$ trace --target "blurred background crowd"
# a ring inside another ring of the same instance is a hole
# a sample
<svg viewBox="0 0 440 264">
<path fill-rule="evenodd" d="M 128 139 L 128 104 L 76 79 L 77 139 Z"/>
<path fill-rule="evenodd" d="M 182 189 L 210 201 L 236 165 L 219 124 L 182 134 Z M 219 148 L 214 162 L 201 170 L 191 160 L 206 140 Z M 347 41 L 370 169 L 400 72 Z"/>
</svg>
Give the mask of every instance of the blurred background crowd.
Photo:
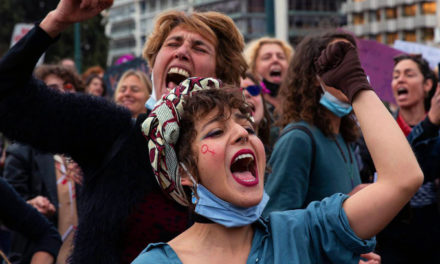
<svg viewBox="0 0 440 264">
<path fill-rule="evenodd" d="M 231 17 L 241 32 L 246 43 L 244 54 L 249 69 L 242 78 L 240 86 L 247 101 L 251 105 L 258 135 L 264 144 L 269 167 L 278 169 L 266 177 L 266 190 L 271 197 L 264 214 L 274 211 L 304 208 L 312 201 L 320 200 L 336 192 L 351 194 L 375 181 L 375 169 L 351 108 L 342 104 L 334 105 L 332 95 L 321 96 L 322 90 L 314 78 L 313 63 L 310 59 L 323 43 L 313 38 L 317 33 L 330 32 L 327 41 L 340 37 L 357 44 L 362 65 L 372 86 L 394 117 L 411 144 L 425 175 L 425 181 L 419 191 L 388 227 L 377 236 L 378 244 L 376 251 L 382 258 L 382 263 L 440 263 L 436 262 L 417 262 L 413 255 L 429 255 L 428 259 L 440 261 L 440 218 L 439 210 L 440 142 L 438 135 L 440 120 L 437 64 L 440 60 L 440 50 L 435 47 L 440 42 L 437 1 L 305 0 L 271 1 L 266 0 L 246 1 L 130 0 L 116 1 L 112 7 L 91 20 L 77 24 L 61 35 L 59 42 L 47 51 L 34 71 L 34 75 L 52 89 L 62 93 L 78 93 L 112 102 L 129 110 L 133 119 L 147 112 L 146 104 L 154 92 L 150 69 L 141 54 L 144 43 L 153 29 L 154 17 L 161 12 L 172 8 L 176 10 L 220 11 Z M 47 153 L 23 143 L 12 141 L 0 134 L 0 178 L 10 184 L 21 197 L 55 227 L 63 242 L 57 262 L 66 263 L 78 220 L 76 197 L 83 184 L 82 169 L 67 155 Z M 35 1 L 3 0 L 0 4 L 0 20 L 3 26 L 0 30 L 0 55 L 6 54 L 11 43 L 17 42 L 33 25 L 25 24 L 39 20 L 57 5 L 57 0 Z M 0 225 L 0 248 L 12 263 L 28 263 L 35 251 L 34 242 L 27 236 Z M 185 79 L 185 74 L 176 72 L 176 79 Z"/>
</svg>

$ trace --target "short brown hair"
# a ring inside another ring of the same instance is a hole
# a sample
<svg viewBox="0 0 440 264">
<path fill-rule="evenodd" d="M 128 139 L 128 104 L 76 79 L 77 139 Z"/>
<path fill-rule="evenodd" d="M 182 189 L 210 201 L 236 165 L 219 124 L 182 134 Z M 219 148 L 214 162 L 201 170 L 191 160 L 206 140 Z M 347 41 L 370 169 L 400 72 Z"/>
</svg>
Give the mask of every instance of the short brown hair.
<svg viewBox="0 0 440 264">
<path fill-rule="evenodd" d="M 209 40 L 212 40 L 216 48 L 216 77 L 220 79 L 225 83 L 231 83 L 239 85 L 240 81 L 240 76 L 244 76 L 247 66 L 244 58 L 242 54 L 244 46 L 244 42 L 243 37 L 235 25 L 232 19 L 225 15 L 218 12 L 199 12 L 187 13 L 180 11 L 169 11 L 160 14 L 157 18 L 153 31 L 145 44 L 143 51 L 143 56 L 148 62 L 153 69 L 157 54 L 161 48 L 166 38 L 173 29 L 178 26 L 183 26 L 188 29 L 198 33 Z"/>
<path fill-rule="evenodd" d="M 317 73 L 314 66 L 314 62 L 331 41 L 335 39 L 346 39 L 356 47 L 356 41 L 352 35 L 339 31 L 334 31 L 321 35 L 309 36 L 302 40 L 296 48 L 296 52 L 289 65 L 285 79 L 282 84 L 278 96 L 281 102 L 281 118 L 278 123 L 283 127 L 291 122 L 303 120 L 317 127 L 327 136 L 333 136 L 329 119 L 326 113 L 326 108 L 319 103 L 323 93 L 322 89 L 319 84 L 316 77 Z M 346 141 L 355 141 L 359 133 L 358 127 L 352 116 L 352 115 L 341 117 L 340 133 Z"/>
<path fill-rule="evenodd" d="M 60 78 L 66 82 L 64 83 L 68 83 L 72 84 L 77 92 L 84 92 L 85 88 L 83 83 L 80 77 L 73 69 L 59 65 L 51 64 L 44 64 L 36 68 L 34 73 L 36 78 L 42 80 L 43 80 L 48 76 L 52 74 Z"/>
<path fill-rule="evenodd" d="M 264 37 L 257 39 L 250 42 L 247 45 L 244 53 L 251 72 L 255 74 L 256 74 L 256 60 L 258 56 L 258 54 L 262 46 L 266 44 L 276 44 L 280 46 L 284 52 L 285 56 L 286 56 L 287 62 L 289 62 L 292 56 L 293 52 L 293 48 L 286 42 L 279 39 L 268 37 Z"/>
<path fill-rule="evenodd" d="M 98 75 L 103 74 L 105 73 L 104 69 L 100 66 L 98 65 L 94 65 L 96 66 L 89 67 L 82 75 L 82 80 L 85 81 L 87 80 L 90 75 Z"/>
</svg>

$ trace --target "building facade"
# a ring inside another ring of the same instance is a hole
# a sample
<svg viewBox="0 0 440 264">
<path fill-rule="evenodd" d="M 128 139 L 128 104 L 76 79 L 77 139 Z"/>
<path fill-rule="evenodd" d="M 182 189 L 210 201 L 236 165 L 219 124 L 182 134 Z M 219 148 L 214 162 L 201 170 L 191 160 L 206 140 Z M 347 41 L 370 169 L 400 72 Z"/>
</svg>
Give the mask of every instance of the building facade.
<svg viewBox="0 0 440 264">
<path fill-rule="evenodd" d="M 288 16 L 289 40 L 294 46 L 305 36 L 312 33 L 320 33 L 327 30 L 340 27 L 346 25 L 346 17 L 342 12 L 342 4 L 346 1 L 338 0 L 331 1 L 321 0 L 288 0 Z"/>
<path fill-rule="evenodd" d="M 160 12 L 171 9 L 187 11 L 193 10 L 204 11 L 217 11 L 226 14 L 232 18 L 243 35 L 246 42 L 267 35 L 274 35 L 274 0 L 115 0 L 107 18 L 106 32 L 110 39 L 109 57 L 107 62 L 109 66 L 119 57 L 126 54 L 141 56 L 142 48 L 154 24 L 154 18 Z M 342 0 L 275 0 L 285 2 L 288 9 L 285 13 L 289 40 L 294 46 L 303 37 L 312 32 L 317 32 L 341 26 L 346 24 L 345 16 L 341 10 Z"/>
<path fill-rule="evenodd" d="M 141 56 L 143 46 L 146 40 L 147 34 L 153 30 L 154 17 L 160 12 L 168 9 L 187 10 L 189 7 L 188 0 L 115 0 L 113 5 L 109 11 L 107 16 L 106 33 L 110 40 L 109 55 L 108 53 L 107 65 L 111 65 L 118 58 L 123 55 L 129 54 L 137 56 Z"/>
<path fill-rule="evenodd" d="M 395 40 L 400 40 L 430 44 L 434 41 L 435 30 L 437 25 L 437 17 L 436 13 L 437 5 L 436 0 L 427 1 L 415 0 L 348 0 L 343 9 L 347 16 L 347 24 L 346 29 L 352 32 L 358 37 L 375 40 L 385 44 L 392 45 Z"/>
</svg>

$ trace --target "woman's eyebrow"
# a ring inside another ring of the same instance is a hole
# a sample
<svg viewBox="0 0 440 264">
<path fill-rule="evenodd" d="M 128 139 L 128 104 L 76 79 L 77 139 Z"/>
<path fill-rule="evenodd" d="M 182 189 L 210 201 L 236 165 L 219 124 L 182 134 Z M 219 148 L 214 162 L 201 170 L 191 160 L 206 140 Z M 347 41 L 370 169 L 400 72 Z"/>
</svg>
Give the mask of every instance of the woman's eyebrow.
<svg viewBox="0 0 440 264">
<path fill-rule="evenodd" d="M 249 117 L 245 114 L 239 113 L 235 113 L 234 116 L 235 119 L 238 120 L 249 120 Z"/>
<path fill-rule="evenodd" d="M 173 35 L 175 36 L 171 36 L 167 38 L 164 42 L 171 41 L 171 40 L 181 42 L 183 39 L 184 38 L 180 35 Z"/>
<path fill-rule="evenodd" d="M 206 48 L 211 52 L 212 52 L 212 50 L 210 46 L 205 42 L 202 40 L 193 40 L 192 42 L 194 46 L 202 46 Z"/>
<path fill-rule="evenodd" d="M 222 118 L 223 120 L 223 117 L 219 115 L 217 116 L 212 119 L 208 121 L 202 126 L 201 131 L 202 131 L 208 126 L 213 123 L 220 121 Z"/>
</svg>

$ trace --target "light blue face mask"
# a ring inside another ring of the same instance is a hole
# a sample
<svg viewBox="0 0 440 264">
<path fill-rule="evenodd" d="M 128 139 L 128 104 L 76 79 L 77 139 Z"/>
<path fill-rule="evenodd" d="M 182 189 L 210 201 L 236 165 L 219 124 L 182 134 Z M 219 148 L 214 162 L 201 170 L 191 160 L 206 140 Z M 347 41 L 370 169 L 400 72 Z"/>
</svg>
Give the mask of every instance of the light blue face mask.
<svg viewBox="0 0 440 264">
<path fill-rule="evenodd" d="M 263 197 L 259 204 L 253 207 L 245 208 L 236 206 L 224 201 L 216 196 L 203 186 L 201 184 L 197 184 L 197 188 L 198 200 L 193 197 L 192 204 L 196 204 L 195 211 L 196 213 L 205 217 L 213 221 L 214 222 L 229 228 L 234 227 L 239 227 L 248 225 L 258 220 L 262 213 L 269 199 L 269 197 L 265 191 Z"/>
<path fill-rule="evenodd" d="M 155 89 L 154 82 L 154 77 L 152 72 L 151 74 L 152 92 L 151 96 L 149 98 L 145 104 L 145 107 L 150 110 L 153 110 L 156 103 L 157 102 Z"/>
<path fill-rule="evenodd" d="M 335 97 L 333 95 L 326 91 L 324 91 L 324 93 L 320 100 L 320 104 L 327 108 L 330 111 L 334 114 L 339 117 L 342 117 L 347 115 L 352 111 L 352 107 L 350 104 L 342 102 Z"/>
</svg>

